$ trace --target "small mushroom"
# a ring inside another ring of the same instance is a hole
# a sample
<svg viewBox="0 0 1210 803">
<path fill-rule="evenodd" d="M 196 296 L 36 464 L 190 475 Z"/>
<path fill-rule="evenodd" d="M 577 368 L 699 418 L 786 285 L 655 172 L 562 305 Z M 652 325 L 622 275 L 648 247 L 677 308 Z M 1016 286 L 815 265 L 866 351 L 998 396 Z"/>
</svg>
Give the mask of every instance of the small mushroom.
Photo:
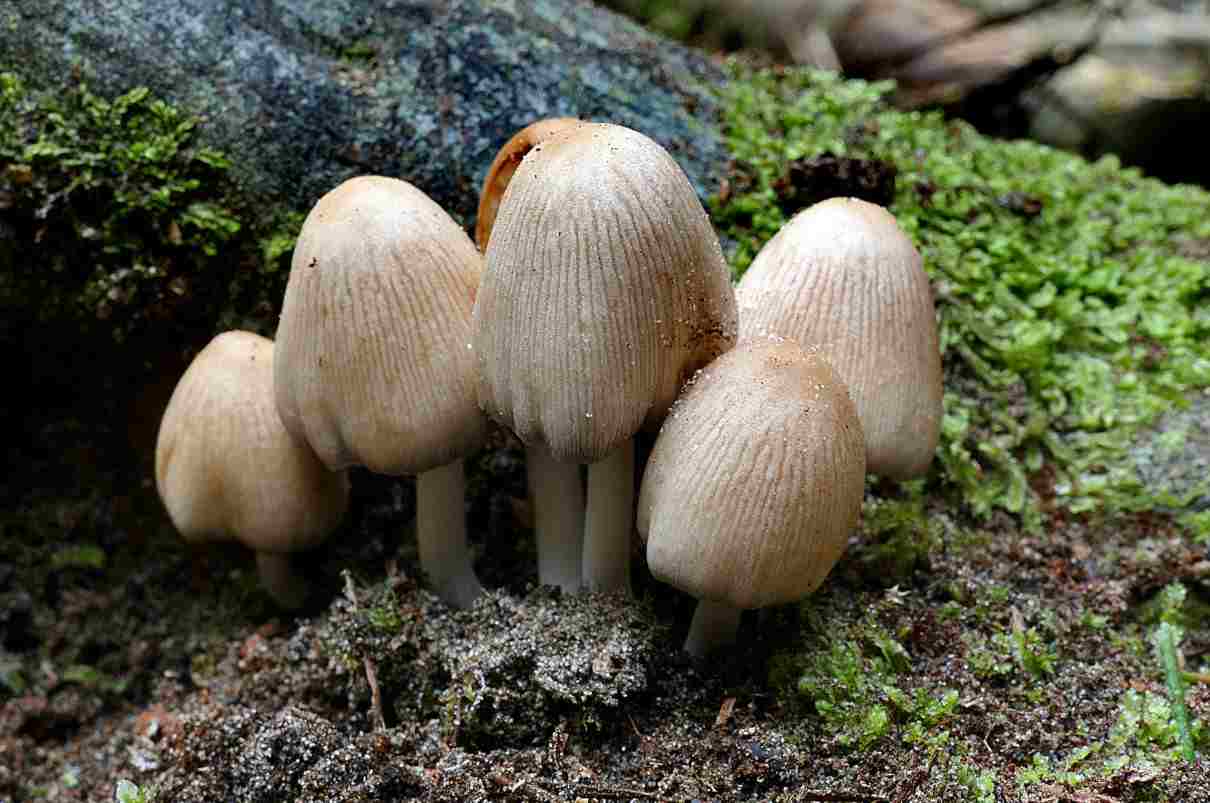
<svg viewBox="0 0 1210 803">
<path fill-rule="evenodd" d="M 358 465 L 386 475 L 417 475 L 417 536 L 421 566 L 443 600 L 456 607 L 467 607 L 483 590 L 474 573 L 466 535 L 463 460 L 485 441 L 487 422 L 475 401 L 475 360 L 470 348 L 470 320 L 483 259 L 459 225 L 422 191 L 399 179 L 368 176 L 350 179 L 322 197 L 308 215 L 295 248 L 279 328 L 275 386 L 278 408 L 288 431 L 311 446 L 327 466 L 334 469 Z"/>
<path fill-rule="evenodd" d="M 537 145 L 554 134 L 581 122 L 575 118 L 547 118 L 530 124 L 513 135 L 497 153 L 488 171 L 480 195 L 476 221 L 475 240 L 480 250 L 485 250 L 505 191 L 513 175 L 525 156 Z"/>
<path fill-rule="evenodd" d="M 814 205 L 795 216 L 762 249 L 735 290 L 741 313 L 741 339 L 770 333 L 819 347 L 846 385 L 858 411 L 867 440 L 867 461 L 870 472 L 894 479 L 905 479 L 925 474 L 938 445 L 943 408 L 943 380 L 937 324 L 931 289 L 921 256 L 891 214 L 882 207 L 853 198 L 832 198 Z"/>
<path fill-rule="evenodd" d="M 269 340 L 251 332 L 231 331 L 218 335 L 195 357 L 176 386 L 160 424 L 156 450 L 156 487 L 175 527 L 186 541 L 237 540 L 256 552 L 259 573 L 266 590 L 283 608 L 298 608 L 305 601 L 306 585 L 290 565 L 290 553 L 318 546 L 338 524 L 346 509 L 349 489 L 346 473 L 329 471 L 306 445 L 292 439 L 278 416 L 273 393 L 274 344 Z"/>
<path fill-rule="evenodd" d="M 486 252 L 487 268 L 474 310 L 474 352 L 479 362 L 479 399 L 484 411 L 515 433 L 529 450 L 544 449 L 558 462 L 589 463 L 582 566 L 583 583 L 592 590 L 627 589 L 634 492 L 632 436 L 643 427 L 658 427 L 685 379 L 735 342 L 737 326 L 734 296 L 717 238 L 687 177 L 663 148 L 642 134 L 618 125 L 581 123 L 552 134 L 527 154 L 507 186 Z"/>
<path fill-rule="evenodd" d="M 745 341 L 707 366 L 686 386 L 659 433 L 643 477 L 636 523 L 645 540 L 648 566 L 655 577 L 695 596 L 699 601 L 685 644 L 685 651 L 698 657 L 735 640 L 741 610 L 797 601 L 818 587 L 838 560 L 858 522 L 864 489 L 865 453 L 863 434 L 852 402 L 835 372 L 820 354 L 779 338 L 755 338 Z"/>
</svg>

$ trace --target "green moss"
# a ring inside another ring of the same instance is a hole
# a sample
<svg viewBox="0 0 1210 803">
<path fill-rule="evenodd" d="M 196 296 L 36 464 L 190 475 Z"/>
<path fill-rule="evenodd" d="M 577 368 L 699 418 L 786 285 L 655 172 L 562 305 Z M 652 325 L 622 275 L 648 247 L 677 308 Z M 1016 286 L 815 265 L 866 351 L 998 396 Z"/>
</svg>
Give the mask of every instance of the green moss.
<svg viewBox="0 0 1210 803">
<path fill-rule="evenodd" d="M 1006 645 L 1000 644 L 975 632 L 964 633 L 965 656 L 967 665 L 973 675 L 983 680 L 1007 677 L 1012 674 L 1014 667 L 1010 649 L 1004 649 Z"/>
<path fill-rule="evenodd" d="M 1010 678 L 1019 673 L 1022 677 L 1037 682 L 1054 675 L 1058 658 L 1055 645 L 1044 637 L 1038 628 L 1021 626 L 1008 630 L 999 630 L 989 637 L 985 637 L 973 631 L 964 634 L 967 664 L 972 674 L 983 680 Z"/>
<path fill-rule="evenodd" d="M 115 789 L 115 799 L 120 803 L 147 803 L 146 793 L 137 785 L 127 780 L 123 779 L 117 782 Z"/>
<path fill-rule="evenodd" d="M 906 742 L 929 744 L 931 739 L 949 737 L 937 727 L 955 711 L 959 700 L 957 691 L 919 687 L 910 693 L 895 683 L 896 676 L 912 671 L 911 657 L 899 641 L 884 630 L 870 617 L 855 626 L 844 626 L 832 621 L 824 630 L 815 627 L 816 634 L 801 652 L 788 652 L 778 655 L 771 663 L 771 686 L 782 689 L 790 705 L 804 705 L 820 717 L 826 730 L 834 736 L 839 744 L 864 750 L 896 729 Z"/>
<path fill-rule="evenodd" d="M 942 525 L 941 518 L 929 516 L 925 509 L 925 499 L 920 482 L 905 483 L 903 498 L 889 499 L 874 495 L 868 496 L 863 506 L 861 526 L 863 541 L 855 556 L 862 569 L 863 576 L 874 582 L 888 586 L 906 582 L 917 569 L 927 568 L 928 555 L 940 545 Z"/>
<path fill-rule="evenodd" d="M 788 220 L 776 187 L 793 161 L 828 153 L 891 164 L 898 171 L 892 211 L 922 252 L 937 296 L 948 387 L 936 478 L 982 516 L 1002 508 L 1037 526 L 1048 503 L 1074 510 L 1137 510 L 1155 506 L 1157 491 L 1147 488 L 1125 458 L 1134 436 L 1164 410 L 1182 405 L 1192 389 L 1210 386 L 1210 362 L 1203 345 L 1210 336 L 1210 264 L 1194 257 L 1198 249 L 1182 247 L 1210 240 L 1210 195 L 1196 188 L 1166 186 L 1106 158 L 1094 163 L 1035 143 L 994 141 L 938 114 L 897 111 L 883 102 L 892 85 L 842 80 L 831 74 L 805 70 L 744 73 L 737 68 L 736 80 L 723 88 L 724 132 L 737 164 L 727 190 L 712 201 L 712 212 L 725 240 L 733 245 L 735 272 L 741 276 L 760 247 Z"/>
<path fill-rule="evenodd" d="M 1061 784 L 1070 788 L 1078 787 L 1091 781 L 1131 773 L 1144 777 L 1155 777 L 1161 768 L 1181 759 L 1181 735 L 1170 702 L 1158 694 L 1138 692 L 1132 689 L 1125 692 L 1119 704 L 1116 721 L 1104 739 L 1091 742 L 1060 756 L 1033 755 L 1028 764 L 1016 772 L 1016 783 L 1020 789 L 1039 784 Z M 1202 744 L 1206 741 L 1204 729 L 1196 722 L 1191 738 Z"/>
<path fill-rule="evenodd" d="M 1210 509 L 1205 511 L 1189 512 L 1181 516 L 1179 521 L 1192 535 L 1195 541 L 1203 544 L 1210 543 Z"/>
<path fill-rule="evenodd" d="M 106 555 L 100 547 L 94 544 L 75 544 L 58 549 L 51 557 L 51 564 L 55 569 L 71 568 L 100 570 L 104 569 L 106 562 Z"/>
<path fill-rule="evenodd" d="M 955 768 L 955 772 L 958 783 L 969 793 L 971 803 L 996 803 L 996 781 L 994 773 L 986 770 L 982 770 L 966 761 L 960 761 Z"/>
<path fill-rule="evenodd" d="M 228 172 L 231 165 L 224 155 L 197 142 L 198 120 L 138 87 L 114 99 L 96 95 L 84 84 L 68 84 L 54 92 L 30 92 L 16 73 L 0 73 L 0 195 L 5 201 L 16 253 L 0 253 L 0 305 L 10 321 L 77 322 L 76 330 L 90 336 L 102 331 L 120 342 L 138 333 L 158 332 L 171 325 L 211 328 L 216 320 L 246 324 L 253 318 L 270 319 L 263 302 L 277 306 L 285 279 L 280 270 L 300 220 L 285 209 L 250 214 Z"/>
<path fill-rule="evenodd" d="M 345 47 L 341 52 L 341 56 L 346 62 L 353 63 L 370 64 L 377 56 L 377 50 L 372 42 L 364 39 L 360 39 L 352 42 Z"/>
</svg>

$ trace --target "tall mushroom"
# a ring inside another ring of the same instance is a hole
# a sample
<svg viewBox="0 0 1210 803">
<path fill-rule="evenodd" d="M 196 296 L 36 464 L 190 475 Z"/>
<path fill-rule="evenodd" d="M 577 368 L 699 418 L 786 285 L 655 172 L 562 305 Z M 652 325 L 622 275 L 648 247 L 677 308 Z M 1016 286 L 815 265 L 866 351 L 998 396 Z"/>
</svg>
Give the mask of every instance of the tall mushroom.
<svg viewBox="0 0 1210 803">
<path fill-rule="evenodd" d="M 683 391 L 659 433 L 643 477 L 636 523 L 647 542 L 647 564 L 655 577 L 697 597 L 699 601 L 685 644 L 686 652 L 699 656 L 734 640 L 741 610 L 795 601 L 817 588 L 841 555 L 858 521 L 864 489 L 865 447 L 858 417 L 842 383 L 825 359 L 787 339 L 754 338 L 743 342 L 701 371 Z"/>
<path fill-rule="evenodd" d="M 345 472 L 330 472 L 304 444 L 297 443 L 287 432 L 278 415 L 273 394 L 274 343 L 251 332 L 233 331 L 218 335 L 196 356 L 175 388 L 160 424 L 156 450 L 156 485 L 174 525 L 187 542 L 236 539 L 256 552 L 259 573 L 266 591 L 284 608 L 298 608 L 306 598 L 306 586 L 290 565 L 290 553 L 318 546 L 337 525 L 346 510 L 349 486 Z"/>
<path fill-rule="evenodd" d="M 556 586 L 567 592 L 577 592 L 581 585 L 581 559 L 585 508 L 584 495 L 579 471 L 559 465 L 542 446 L 526 446 L 526 467 L 528 491 L 534 514 L 534 532 L 537 550 L 539 583 Z M 481 191 L 476 224 L 476 241 L 479 248 L 485 251 L 506 188 L 525 156 L 546 138 L 581 122 L 573 118 L 551 118 L 537 121 L 518 131 L 501 148 L 491 164 Z"/>
<path fill-rule="evenodd" d="M 417 535 L 421 565 L 441 597 L 452 606 L 467 606 L 483 591 L 472 567 L 466 534 L 463 459 L 483 444 L 487 425 L 475 398 L 473 354 L 469 351 L 471 314 L 483 260 L 460 226 L 424 193 L 401 179 L 367 176 L 348 180 L 324 196 L 309 213 L 296 244 L 279 327 L 275 383 L 277 403 L 287 430 L 311 446 L 330 469 L 362 464 L 373 472 L 391 475 L 417 474 Z"/>
<path fill-rule="evenodd" d="M 770 333 L 819 347 L 850 391 L 867 439 L 867 461 L 870 472 L 901 480 L 925 473 L 939 442 L 943 392 L 939 339 L 931 289 L 919 254 L 891 214 L 882 207 L 853 198 L 834 198 L 815 204 L 797 215 L 763 247 L 735 290 L 741 313 L 741 339 Z"/>
<path fill-rule="evenodd" d="M 487 268 L 474 311 L 474 351 L 479 363 L 479 397 L 484 410 L 518 436 L 529 449 L 544 448 L 557 462 L 590 463 L 582 567 L 584 584 L 591 589 L 627 588 L 634 491 L 632 436 L 641 428 L 658 426 L 686 378 L 734 343 L 737 327 L 734 295 L 718 241 L 688 179 L 665 150 L 644 135 L 619 125 L 585 123 L 557 132 L 529 151 L 507 186 L 486 252 Z"/>
</svg>

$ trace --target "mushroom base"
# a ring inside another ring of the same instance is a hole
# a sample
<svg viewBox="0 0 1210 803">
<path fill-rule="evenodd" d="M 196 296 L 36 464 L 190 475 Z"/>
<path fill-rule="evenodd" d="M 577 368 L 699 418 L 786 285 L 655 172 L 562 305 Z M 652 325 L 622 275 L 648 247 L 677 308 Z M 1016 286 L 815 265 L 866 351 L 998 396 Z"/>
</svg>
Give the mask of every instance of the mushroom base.
<svg viewBox="0 0 1210 803">
<path fill-rule="evenodd" d="M 582 564 L 583 583 L 589 591 L 629 591 L 629 571 L 631 536 L 634 520 L 634 438 L 628 438 L 621 446 L 602 460 L 588 466 L 588 489 Z"/>
<path fill-rule="evenodd" d="M 306 581 L 293 566 L 290 554 L 256 551 L 256 561 L 259 577 L 264 588 L 279 606 L 287 610 L 297 610 L 303 607 L 308 594 L 308 587 Z"/>
<path fill-rule="evenodd" d="M 708 600 L 699 600 L 684 645 L 684 651 L 695 657 L 701 658 L 718 649 L 735 643 L 743 610 L 727 603 Z"/>
<path fill-rule="evenodd" d="M 538 564 L 538 576 L 540 584 L 558 587 L 568 593 L 577 593 L 581 587 L 581 560 L 585 507 L 585 499 L 578 466 L 556 462 L 549 452 L 539 447 L 526 447 L 527 482 L 535 518 L 534 525 Z"/>
</svg>

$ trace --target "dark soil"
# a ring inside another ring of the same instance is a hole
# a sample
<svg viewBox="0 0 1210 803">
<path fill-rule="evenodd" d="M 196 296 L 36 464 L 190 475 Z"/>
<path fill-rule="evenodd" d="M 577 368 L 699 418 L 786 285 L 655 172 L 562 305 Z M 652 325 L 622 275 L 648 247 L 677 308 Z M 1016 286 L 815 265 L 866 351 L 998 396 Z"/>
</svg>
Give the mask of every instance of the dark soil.
<svg viewBox="0 0 1210 803">
<path fill-rule="evenodd" d="M 1193 603 L 1210 589 L 1207 553 L 1164 517 L 1148 514 L 1102 521 L 1055 512 L 1043 533 L 1023 533 L 1012 519 L 967 522 L 952 503 L 931 500 L 925 513 L 937 538 L 907 558 L 867 525 L 825 587 L 804 605 L 749 616 L 736 650 L 698 665 L 678 650 L 694 602 L 645 576 L 636 546 L 634 597 L 568 596 L 537 587 L 520 448 L 503 437 L 472 461 L 469 511 L 481 578 L 494 591 L 469 611 L 449 611 L 417 582 L 410 483 L 356 474 L 354 506 L 344 529 L 305 564 L 315 586 L 310 607 L 300 616 L 280 615 L 258 588 L 250 556 L 235 548 L 208 551 L 197 568 L 159 507 L 146 459 L 114 474 L 103 467 L 124 462 L 120 437 L 78 438 L 76 450 L 60 450 L 72 428 L 43 421 L 26 441 L 8 447 L 0 545 L 0 801 L 110 801 L 119 779 L 131 780 L 158 800 L 179 802 L 563 800 L 874 801 L 1210 801 L 1209 766 L 1173 760 L 1171 741 L 1128 734 L 1120 766 L 1101 769 L 1099 759 L 1023 783 L 1021 772 L 1046 758 L 1057 769 L 1079 748 L 1112 742 L 1127 691 L 1164 698 L 1163 678 L 1146 642 L 1149 601 L 1174 580 L 1186 584 L 1191 598 L 1183 651 L 1189 669 L 1210 656 L 1210 626 Z M 794 679 L 836 643 L 866 645 L 871 632 L 890 634 L 903 648 L 903 666 L 881 678 L 909 697 L 957 692 L 958 705 L 913 733 L 920 716 L 893 704 L 893 693 L 874 685 L 865 700 L 844 696 L 840 674 L 804 695 Z M 979 662 L 976 652 L 1002 632 L 1039 632 L 1054 663 L 1036 673 Z M 850 732 L 876 704 L 893 712 L 888 729 L 868 739 Z M 1210 685 L 1195 682 L 1187 698 L 1194 721 L 1210 719 Z M 852 721 L 820 715 L 820 698 L 854 704 Z M 896 496 L 895 485 L 872 489 L 871 500 Z M 374 675 L 381 702 L 376 707 L 367 675 Z"/>
</svg>

